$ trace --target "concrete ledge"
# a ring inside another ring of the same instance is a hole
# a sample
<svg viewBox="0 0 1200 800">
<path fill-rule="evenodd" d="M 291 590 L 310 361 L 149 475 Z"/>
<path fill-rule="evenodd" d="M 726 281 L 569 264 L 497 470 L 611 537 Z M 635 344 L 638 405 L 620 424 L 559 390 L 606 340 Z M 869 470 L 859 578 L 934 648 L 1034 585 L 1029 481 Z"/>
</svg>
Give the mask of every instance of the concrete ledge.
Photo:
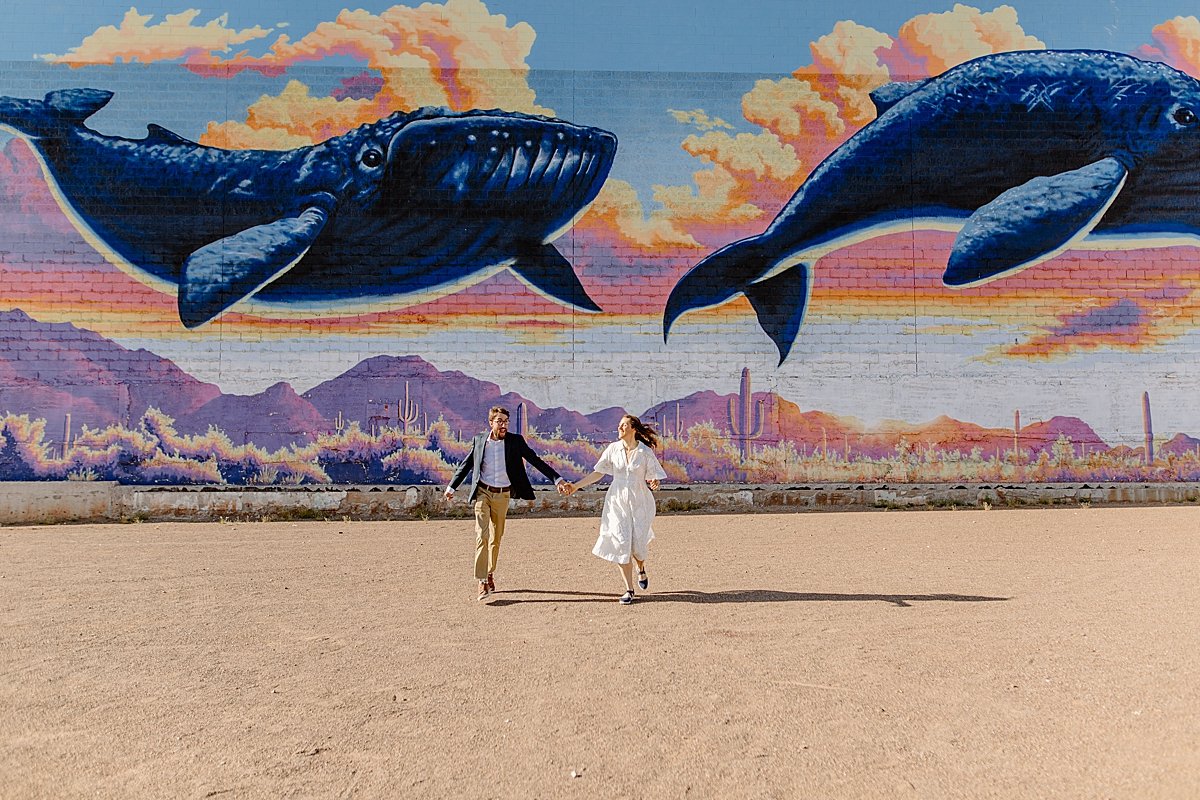
<svg viewBox="0 0 1200 800">
<path fill-rule="evenodd" d="M 98 520 L 115 520 L 121 518 L 121 512 L 114 504 L 114 492 L 121 488 L 117 483 L 73 481 L 50 482 L 0 482 L 0 524 L 30 524 Z"/>
<path fill-rule="evenodd" d="M 35 524 L 90 521 L 101 522 L 155 520 L 215 521 L 222 519 L 366 519 L 459 518 L 472 516 L 471 509 L 461 499 L 452 504 L 443 503 L 440 486 L 198 487 L 125 486 L 112 482 L 0 482 L 0 524 Z M 702 485 L 665 487 L 656 494 L 659 513 L 728 513 L 925 508 L 985 508 L 1059 505 L 1200 503 L 1200 483 L 1128 483 L 1104 482 L 1072 484 L 901 484 Z M 604 490 L 592 488 L 565 499 L 549 488 L 541 488 L 532 502 L 514 502 L 510 511 L 513 515 L 586 516 L 597 514 L 603 504 Z"/>
</svg>

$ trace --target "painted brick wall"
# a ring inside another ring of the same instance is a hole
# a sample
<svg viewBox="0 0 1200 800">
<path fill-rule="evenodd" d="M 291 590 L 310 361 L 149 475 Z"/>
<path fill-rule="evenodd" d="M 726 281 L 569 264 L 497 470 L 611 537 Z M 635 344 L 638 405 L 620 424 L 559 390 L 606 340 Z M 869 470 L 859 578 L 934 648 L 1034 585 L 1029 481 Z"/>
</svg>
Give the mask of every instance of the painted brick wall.
<svg viewBox="0 0 1200 800">
<path fill-rule="evenodd" d="M 1197 35 L 1149 16 L 1130 44 L 1088 57 L 1051 51 L 1076 46 L 1064 21 L 1037 16 L 1039 31 L 1014 9 L 912 7 L 906 17 L 832 21 L 796 46 L 786 65 L 756 73 L 751 29 L 731 31 L 721 69 L 675 69 L 625 40 L 607 70 L 552 9 L 531 20 L 467 0 L 411 9 L 378 4 L 336 23 L 338 8 L 295 10 L 286 43 L 270 46 L 281 30 L 250 6 L 237 17 L 127 15 L 124 8 L 63 9 L 63 24 L 17 14 L 0 75 L 0 395 L 0 479 L 196 483 L 444 482 L 495 403 L 563 475 L 586 474 L 625 411 L 657 425 L 671 481 L 1191 481 L 1200 476 L 1196 315 L 1200 267 L 1194 150 L 1200 90 L 1186 52 Z M 543 43 L 559 62 L 537 62 Z"/>
</svg>

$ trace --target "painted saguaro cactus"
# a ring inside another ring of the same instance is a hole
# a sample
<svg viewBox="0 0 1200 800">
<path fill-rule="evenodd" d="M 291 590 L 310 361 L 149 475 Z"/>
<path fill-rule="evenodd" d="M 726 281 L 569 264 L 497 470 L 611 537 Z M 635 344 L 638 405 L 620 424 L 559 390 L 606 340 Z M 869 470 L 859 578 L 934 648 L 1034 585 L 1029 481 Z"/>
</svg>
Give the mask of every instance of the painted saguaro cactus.
<svg viewBox="0 0 1200 800">
<path fill-rule="evenodd" d="M 1013 435 L 1013 464 L 1020 463 L 1020 446 L 1019 441 L 1021 426 L 1019 409 L 1014 410 Z"/>
<path fill-rule="evenodd" d="M 405 395 L 403 401 L 397 401 L 397 418 L 401 425 L 404 434 L 409 434 L 409 426 L 416 422 L 419 418 L 419 405 L 414 401 L 410 400 L 409 389 L 409 384 L 406 380 L 405 385 Z"/>
<path fill-rule="evenodd" d="M 1153 427 L 1152 423 L 1149 393 L 1143 392 L 1142 402 L 1143 420 L 1144 446 L 1144 454 L 1145 462 L 1148 466 L 1153 463 L 1154 457 Z"/>
<path fill-rule="evenodd" d="M 674 439 L 680 440 L 684 438 L 685 428 L 682 421 L 680 406 L 680 402 L 675 402 L 675 410 L 674 421 L 671 429 L 666 430 L 665 433 L 672 435 Z"/>
<path fill-rule="evenodd" d="M 514 432 L 522 436 L 527 435 L 528 427 L 528 412 L 525 402 L 519 402 L 516 409 L 515 419 Z"/>
<path fill-rule="evenodd" d="M 761 436 L 763 424 L 762 414 L 763 410 L 763 401 L 754 401 L 751 386 L 750 372 L 748 368 L 742 368 L 739 396 L 729 399 L 729 420 L 732 439 L 738 442 L 743 461 L 748 460 L 751 454 L 751 442 Z"/>
</svg>

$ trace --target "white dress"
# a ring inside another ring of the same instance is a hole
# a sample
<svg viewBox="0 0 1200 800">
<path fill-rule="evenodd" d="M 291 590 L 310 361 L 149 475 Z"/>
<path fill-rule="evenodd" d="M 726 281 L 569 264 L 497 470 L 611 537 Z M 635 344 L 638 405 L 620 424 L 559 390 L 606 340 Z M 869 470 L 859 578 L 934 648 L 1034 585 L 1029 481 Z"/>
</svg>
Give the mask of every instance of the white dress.
<svg viewBox="0 0 1200 800">
<path fill-rule="evenodd" d="M 594 555 L 618 564 L 629 563 L 631 556 L 645 561 L 649 543 L 654 537 L 651 525 L 655 514 L 655 501 L 646 481 L 653 479 L 662 480 L 667 476 L 651 448 L 640 442 L 634 451 L 627 456 L 622 442 L 618 441 L 611 444 L 604 450 L 593 470 L 613 477 L 604 502 L 599 536 L 593 549 Z"/>
</svg>

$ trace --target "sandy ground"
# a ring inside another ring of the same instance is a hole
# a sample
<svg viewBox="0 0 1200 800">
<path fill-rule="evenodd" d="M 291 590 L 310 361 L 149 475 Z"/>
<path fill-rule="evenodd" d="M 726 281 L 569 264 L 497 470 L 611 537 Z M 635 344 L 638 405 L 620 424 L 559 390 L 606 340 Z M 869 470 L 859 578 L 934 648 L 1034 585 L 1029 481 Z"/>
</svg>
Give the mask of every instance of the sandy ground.
<svg viewBox="0 0 1200 800">
<path fill-rule="evenodd" d="M 509 524 L 493 602 L 478 604 L 470 573 L 473 539 L 470 522 L 161 524 L 0 528 L 0 798 L 333 798 L 337 797 L 596 798 L 615 797 L 1200 798 L 1200 507 L 660 517 L 649 564 L 650 590 L 631 607 L 619 607 L 617 569 L 591 556 L 594 519 L 514 519 Z"/>
</svg>

